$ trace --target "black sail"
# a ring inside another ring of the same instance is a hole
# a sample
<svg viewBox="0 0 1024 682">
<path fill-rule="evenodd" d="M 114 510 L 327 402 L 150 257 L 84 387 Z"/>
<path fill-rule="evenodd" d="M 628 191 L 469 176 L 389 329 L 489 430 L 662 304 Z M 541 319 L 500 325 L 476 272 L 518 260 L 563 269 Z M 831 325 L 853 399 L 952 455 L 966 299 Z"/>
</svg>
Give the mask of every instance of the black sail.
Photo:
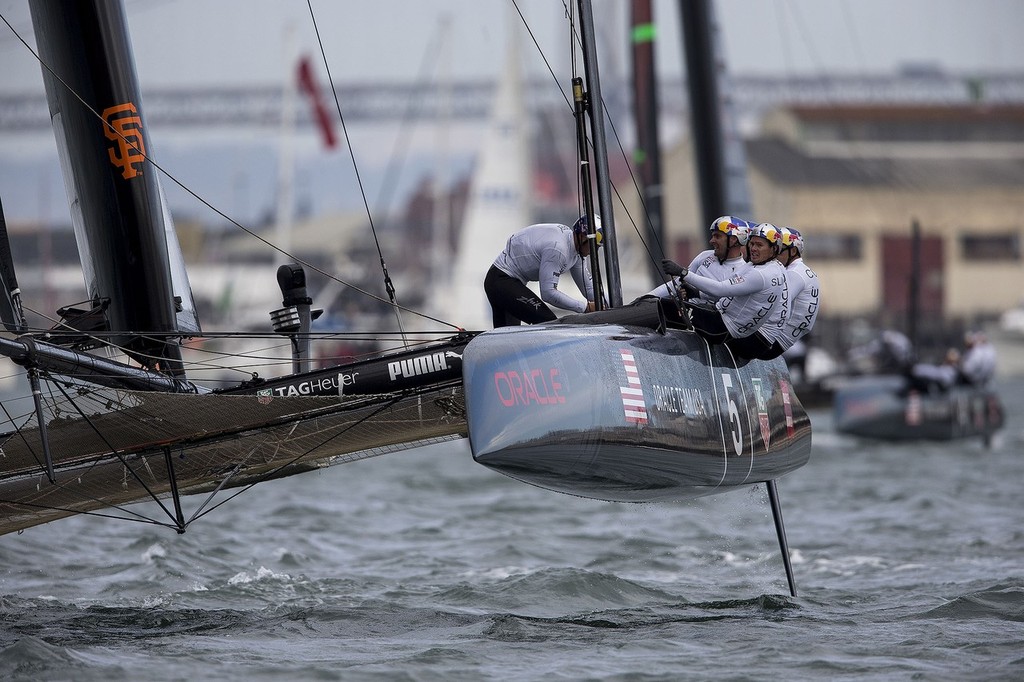
<svg viewBox="0 0 1024 682">
<path fill-rule="evenodd" d="M 175 261 L 181 263 L 180 252 L 164 204 L 156 169 L 148 157 L 150 150 L 124 10 L 120 2 L 41 0 L 30 4 L 48 102 L 89 296 L 95 305 L 105 305 L 104 318 L 115 342 L 143 365 L 181 374 L 181 354 L 175 342 L 163 340 L 180 329 L 171 274 Z M 192 304 L 189 290 L 176 292 L 187 308 Z M 190 326 L 198 329 L 193 315 Z"/>
</svg>

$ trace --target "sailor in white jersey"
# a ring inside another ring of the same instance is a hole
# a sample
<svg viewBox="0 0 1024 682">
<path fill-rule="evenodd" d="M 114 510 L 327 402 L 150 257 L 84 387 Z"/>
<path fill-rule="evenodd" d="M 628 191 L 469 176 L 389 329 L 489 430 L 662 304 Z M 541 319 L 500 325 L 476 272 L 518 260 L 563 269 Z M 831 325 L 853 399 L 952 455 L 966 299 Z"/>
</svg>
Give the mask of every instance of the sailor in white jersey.
<svg viewBox="0 0 1024 682">
<path fill-rule="evenodd" d="M 595 217 L 596 230 L 590 232 L 585 214 L 572 227 L 555 223 L 535 224 L 522 229 L 510 236 L 503 251 L 497 257 L 485 276 L 484 288 L 491 307 L 494 327 L 515 326 L 524 322 L 532 324 L 555 320 L 557 315 L 545 304 L 580 313 L 595 311 L 593 283 L 587 262 L 593 241 L 600 245 L 602 234 L 599 216 Z M 579 290 L 585 293 L 587 300 L 576 299 L 558 290 L 559 277 L 566 271 L 570 272 Z M 531 281 L 539 282 L 540 298 L 525 285 Z"/>
<path fill-rule="evenodd" d="M 754 335 L 767 321 L 785 313 L 787 292 L 784 268 L 775 257 L 779 238 L 778 230 L 772 225 L 763 222 L 751 233 L 748 243 L 750 267 L 721 282 L 705 276 L 689 273 L 688 269 L 669 260 L 662 260 L 664 273 L 681 277 L 683 283 L 694 287 L 702 292 L 718 298 L 714 308 L 691 306 L 691 319 L 694 329 L 711 343 L 734 343 L 738 340 Z M 771 345 L 766 337 L 760 336 L 738 346 L 745 348 L 767 347 Z M 743 357 L 755 357 L 752 350 L 745 350 Z"/>
<path fill-rule="evenodd" d="M 800 232 L 794 228 L 783 227 L 782 232 L 782 245 L 778 259 L 786 268 L 787 283 L 789 288 L 789 312 L 779 344 L 778 350 L 783 354 L 802 341 L 813 328 L 818 313 L 820 288 L 818 276 L 803 260 L 804 241 Z"/>
<path fill-rule="evenodd" d="M 961 383 L 979 386 L 985 386 L 993 379 L 997 367 L 996 352 L 994 347 L 983 332 L 976 331 L 965 334 L 965 350 L 962 355 L 959 377 Z"/>
<path fill-rule="evenodd" d="M 747 221 L 730 216 L 722 216 L 711 222 L 709 243 L 712 248 L 701 252 L 694 257 L 688 267 L 689 272 L 721 281 L 727 280 L 741 270 L 745 270 L 749 265 L 744 258 L 744 249 L 753 225 Z M 702 304 L 712 305 L 717 298 L 690 287 L 682 286 L 676 277 L 646 294 L 660 298 L 677 297 L 681 299 L 689 299 Z"/>
</svg>

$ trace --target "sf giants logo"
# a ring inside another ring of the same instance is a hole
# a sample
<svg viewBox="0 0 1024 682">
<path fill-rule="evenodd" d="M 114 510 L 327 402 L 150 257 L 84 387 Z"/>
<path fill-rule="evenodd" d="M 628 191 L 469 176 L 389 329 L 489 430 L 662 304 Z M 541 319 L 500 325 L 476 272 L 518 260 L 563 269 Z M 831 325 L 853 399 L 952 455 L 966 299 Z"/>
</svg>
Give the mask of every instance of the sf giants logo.
<svg viewBox="0 0 1024 682">
<path fill-rule="evenodd" d="M 107 108 L 101 113 L 104 121 L 104 135 L 113 142 L 113 147 L 108 149 L 110 161 L 115 167 L 120 168 L 124 179 L 129 179 L 141 174 L 141 168 L 137 168 L 135 164 L 141 164 L 145 159 L 145 148 L 142 136 L 142 122 L 134 104 L 126 103 Z"/>
</svg>

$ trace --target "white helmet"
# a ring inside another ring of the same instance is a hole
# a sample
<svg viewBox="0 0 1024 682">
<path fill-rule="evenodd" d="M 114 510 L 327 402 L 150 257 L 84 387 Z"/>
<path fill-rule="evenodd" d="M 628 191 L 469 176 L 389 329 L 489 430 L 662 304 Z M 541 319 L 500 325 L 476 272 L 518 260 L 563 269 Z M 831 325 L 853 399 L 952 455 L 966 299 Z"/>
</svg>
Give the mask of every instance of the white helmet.
<svg viewBox="0 0 1024 682">
<path fill-rule="evenodd" d="M 727 235 L 736 237 L 739 244 L 745 246 L 750 236 L 752 224 L 748 221 L 730 216 L 721 216 L 713 221 L 710 228 L 710 232 L 721 232 Z"/>
</svg>

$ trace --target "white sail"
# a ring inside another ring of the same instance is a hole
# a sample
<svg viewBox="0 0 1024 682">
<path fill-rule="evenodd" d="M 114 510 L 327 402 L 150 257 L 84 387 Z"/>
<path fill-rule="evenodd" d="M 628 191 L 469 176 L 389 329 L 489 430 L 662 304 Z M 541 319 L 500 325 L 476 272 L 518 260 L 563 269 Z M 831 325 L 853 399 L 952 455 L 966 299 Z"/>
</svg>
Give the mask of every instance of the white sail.
<svg viewBox="0 0 1024 682">
<path fill-rule="evenodd" d="M 493 260 L 503 248 L 509 235 L 530 223 L 531 175 L 531 145 L 520 70 L 518 42 L 513 35 L 509 35 L 505 65 L 494 100 L 491 114 L 470 187 L 467 205 L 459 235 L 458 250 L 449 287 L 438 284 L 436 294 L 443 301 L 440 308 L 445 319 L 471 330 L 491 328 L 491 311 L 483 290 L 484 277 Z"/>
</svg>

